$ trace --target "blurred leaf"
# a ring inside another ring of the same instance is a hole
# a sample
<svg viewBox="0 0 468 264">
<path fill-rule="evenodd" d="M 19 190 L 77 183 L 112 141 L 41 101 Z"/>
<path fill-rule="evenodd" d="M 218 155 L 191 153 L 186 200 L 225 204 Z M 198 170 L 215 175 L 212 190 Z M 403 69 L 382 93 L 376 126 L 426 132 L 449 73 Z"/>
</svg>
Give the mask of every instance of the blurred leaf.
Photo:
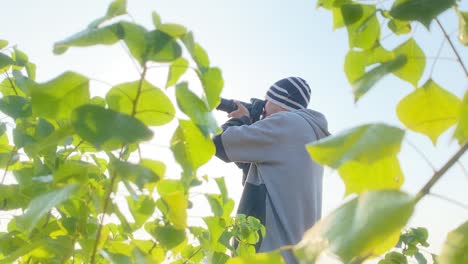
<svg viewBox="0 0 468 264">
<path fill-rule="evenodd" d="M 174 38 L 178 38 L 186 34 L 187 33 L 187 29 L 183 26 L 178 24 L 169 23 L 165 23 L 163 24 L 159 24 L 158 29 L 163 32 L 169 35 Z"/>
<path fill-rule="evenodd" d="M 441 134 L 456 123 L 458 117 L 460 112 L 461 100 L 456 96 L 441 87 L 431 79 L 422 86 L 401 100 L 397 106 L 397 114 L 402 123 L 411 130 L 427 135 L 435 145 L 440 134 Z"/>
<path fill-rule="evenodd" d="M 195 94 L 188 88 L 188 83 L 184 82 L 176 85 L 176 95 L 177 103 L 182 112 L 186 114 L 201 130 L 205 137 L 208 137 L 210 133 L 215 133 L 219 132 L 219 128 L 212 114 L 208 109 L 205 103 Z"/>
<path fill-rule="evenodd" d="M 177 246 L 183 242 L 186 238 L 185 229 L 178 229 L 172 226 L 168 225 L 163 226 L 158 224 L 150 223 L 145 226 L 145 228 L 160 244 L 162 246 L 167 249 L 171 249 Z"/>
<path fill-rule="evenodd" d="M 468 222 L 465 222 L 454 230 L 448 233 L 447 237 L 444 244 L 440 255 L 439 260 L 441 264 L 462 263 L 466 263 L 468 259 Z"/>
<path fill-rule="evenodd" d="M 345 195 L 348 195 L 352 193 L 361 193 L 365 191 L 389 189 L 395 189 L 399 190 L 405 180 L 398 160 L 396 156 L 392 156 L 388 158 L 384 158 L 369 164 L 351 161 L 344 163 L 338 170 L 338 171 L 346 186 L 346 191 Z"/>
<path fill-rule="evenodd" d="M 223 252 L 225 249 L 223 245 L 219 243 L 219 241 L 222 235 L 226 229 L 226 222 L 223 217 L 214 216 L 210 216 L 208 217 L 204 217 L 203 220 L 208 228 L 209 234 L 210 248 L 214 251 L 219 251 Z"/>
<path fill-rule="evenodd" d="M 465 94 L 463 99 L 460 113 L 458 117 L 458 125 L 454 133 L 454 137 L 458 140 L 459 144 L 461 145 L 468 142 L 468 90 Z"/>
<path fill-rule="evenodd" d="M 182 50 L 180 46 L 174 38 L 167 34 L 159 30 L 155 30 L 147 33 L 146 38 L 148 51 L 147 55 L 148 55 L 147 59 L 152 61 L 159 62 L 171 62 L 182 56 Z"/>
<path fill-rule="evenodd" d="M 168 75 L 166 86 L 166 88 L 170 87 L 176 84 L 181 76 L 187 71 L 189 64 L 189 62 L 185 59 L 181 57 L 172 62 L 169 70 Z"/>
<path fill-rule="evenodd" d="M 224 82 L 220 68 L 209 68 L 204 74 L 203 72 L 202 81 L 204 90 L 209 108 L 211 110 L 218 106 L 221 101 L 220 95 L 223 87 L 224 86 Z"/>
<path fill-rule="evenodd" d="M 165 177 L 164 176 L 166 171 L 166 166 L 163 162 L 147 159 L 141 159 L 139 164 L 150 170 L 161 179 Z"/>
<path fill-rule="evenodd" d="M 57 119 L 69 119 L 71 114 L 74 109 L 88 102 L 90 97 L 89 90 L 89 79 L 79 74 L 72 72 L 66 72 L 51 81 L 41 84 L 36 84 L 31 87 L 31 94 L 32 110 L 34 114 L 44 118 Z"/>
<path fill-rule="evenodd" d="M 193 36 L 191 36 L 191 35 L 187 37 L 192 37 L 192 38 L 192 39 L 189 38 L 186 40 L 187 44 L 194 45 L 190 48 L 194 48 L 192 52 L 191 49 L 189 49 L 189 51 L 193 59 L 197 65 L 198 67 L 202 72 L 210 66 L 210 61 L 208 56 L 205 50 L 197 43 L 193 43 Z"/>
<path fill-rule="evenodd" d="M 135 143 L 151 139 L 153 135 L 152 131 L 147 128 L 142 122 L 128 115 L 124 114 L 108 109 L 93 105 L 85 105 L 78 108 L 73 112 L 72 119 L 72 124 L 77 134 L 83 139 L 91 143 L 98 149 L 113 150 L 120 148 L 124 145 Z"/>
<path fill-rule="evenodd" d="M 110 167 L 113 172 L 114 172 L 123 180 L 129 181 L 134 184 L 137 185 L 140 190 L 144 189 L 145 185 L 155 183 L 160 180 L 159 176 L 154 173 L 149 169 L 139 164 L 135 164 L 118 160 L 114 158 L 111 160 Z"/>
<path fill-rule="evenodd" d="M 31 103 L 27 98 L 20 96 L 5 96 L 1 98 L 0 99 L 0 111 L 1 111 L 7 115 L 12 117 L 14 119 L 20 118 L 24 118 L 28 117 L 32 115 L 32 110 Z"/>
<path fill-rule="evenodd" d="M 126 8 L 126 4 L 127 6 L 126 0 L 114 0 L 109 6 L 106 15 L 108 17 L 114 17 L 125 14 L 127 13 Z"/>
<path fill-rule="evenodd" d="M 429 30 L 430 23 L 440 14 L 455 4 L 455 0 L 398 0 L 394 2 L 394 3 L 390 11 L 390 15 L 395 18 L 401 20 L 415 20 L 420 22 Z"/>
<path fill-rule="evenodd" d="M 319 222 L 306 232 L 302 241 L 295 246 L 295 253 L 299 260 L 306 262 L 314 262 L 321 253 L 328 251 L 338 256 L 346 263 L 352 262 L 353 259 L 365 258 L 378 256 L 391 248 L 397 243 L 401 229 L 405 226 L 413 212 L 414 206 L 414 201 L 412 197 L 404 193 L 397 191 L 387 191 L 370 192 L 364 193 L 357 197 L 347 202 Z"/>
<path fill-rule="evenodd" d="M 344 69 L 349 82 L 353 83 L 357 80 L 365 75 L 366 71 L 366 67 L 377 63 L 381 63 L 389 61 L 395 58 L 393 53 L 384 49 L 381 45 L 375 45 L 372 49 L 361 51 L 350 50 L 346 56 L 345 61 Z"/>
<path fill-rule="evenodd" d="M 343 18 L 344 23 L 346 26 L 348 32 L 349 44 L 350 48 L 356 47 L 361 48 L 365 50 L 372 48 L 379 39 L 380 35 L 380 25 L 376 15 L 376 10 L 375 6 L 368 5 L 352 4 L 346 4 L 341 6 L 341 10 Z"/>
<path fill-rule="evenodd" d="M 33 144 L 26 146 L 25 145 L 25 149 L 29 155 L 37 155 L 44 151 L 50 148 L 53 148 L 54 152 L 57 145 L 68 137 L 74 133 L 73 129 L 69 123 L 55 130 L 51 126 L 51 130 L 45 134 L 38 140 Z M 42 128 L 39 125 L 38 128 Z M 37 130 L 40 131 L 40 129 Z"/>
<path fill-rule="evenodd" d="M 468 46 L 468 12 L 461 12 L 455 4 L 455 9 L 457 14 L 459 18 L 459 31 L 458 38 L 461 44 Z"/>
<path fill-rule="evenodd" d="M 166 124 L 172 120 L 175 114 L 175 110 L 170 100 L 164 92 L 150 83 L 144 80 L 141 83 L 138 81 L 120 84 L 112 88 L 106 95 L 106 100 L 110 109 L 126 114 L 134 116 L 148 126 L 157 126 Z"/>
<path fill-rule="evenodd" d="M 188 202 L 186 196 L 184 192 L 184 188 L 181 181 L 175 180 L 162 180 L 158 185 L 158 192 L 160 195 L 165 206 L 167 206 L 168 211 L 166 216 L 172 223 L 176 229 L 185 229 L 187 226 L 187 214 Z"/>
<path fill-rule="evenodd" d="M 406 56 L 400 55 L 394 59 L 383 63 L 374 68 L 358 79 L 352 84 L 354 93 L 355 101 L 357 101 L 366 93 L 380 80 L 388 74 L 393 72 L 401 68 L 406 64 L 407 60 Z"/>
<path fill-rule="evenodd" d="M 33 230 L 38 221 L 44 216 L 53 208 L 59 205 L 65 201 L 79 189 L 79 187 L 76 183 L 71 185 L 68 185 L 60 189 L 57 189 L 47 193 L 41 195 L 33 199 L 24 214 L 18 217 L 18 223 L 29 233 Z"/>
<path fill-rule="evenodd" d="M 12 49 L 14 50 L 13 57 L 12 57 L 14 60 L 16 65 L 23 67 L 28 63 L 29 59 L 27 55 L 23 52 L 15 47 Z"/>
<path fill-rule="evenodd" d="M 383 260 L 379 261 L 378 264 L 406 264 L 408 263 L 406 257 L 402 254 L 398 252 L 393 251 L 386 254 Z"/>
<path fill-rule="evenodd" d="M 281 254 L 279 250 L 276 251 L 275 251 L 264 253 L 259 253 L 252 256 L 244 256 L 232 258 L 228 260 L 226 264 L 248 264 L 252 263 L 261 264 L 280 264 L 285 263 Z"/>
<path fill-rule="evenodd" d="M 6 72 L 14 62 L 13 61 L 10 57 L 2 53 L 0 53 L 0 74 Z"/>
<path fill-rule="evenodd" d="M 414 256 L 416 259 L 418 263 L 419 264 L 427 264 L 427 261 L 423 254 L 420 252 L 416 252 Z"/>
<path fill-rule="evenodd" d="M 28 62 L 25 67 L 27 72 L 28 77 L 32 80 L 35 80 L 36 76 L 36 65 L 34 63 Z"/>
<path fill-rule="evenodd" d="M 147 53 L 146 36 L 147 32 L 145 28 L 137 24 L 132 23 L 123 21 L 119 23 L 122 25 L 123 34 L 123 39 L 133 57 L 143 66 L 147 59 Z"/>
<path fill-rule="evenodd" d="M 337 134 L 309 144 L 307 145 L 307 149 L 313 160 L 321 164 L 329 166 L 333 168 L 338 168 L 344 163 L 348 161 L 355 161 L 368 164 L 387 157 L 396 155 L 400 150 L 401 142 L 404 136 L 404 131 L 399 128 L 378 123 L 374 124 L 364 125 L 349 129 Z"/>
<path fill-rule="evenodd" d="M 394 49 L 395 55 L 404 55 L 407 59 L 405 64 L 400 68 L 393 72 L 396 76 L 411 83 L 414 87 L 418 87 L 418 82 L 421 78 L 425 68 L 426 62 L 426 57 L 422 50 L 413 38 L 410 38 L 404 43 L 400 45 Z"/>
<path fill-rule="evenodd" d="M 215 152 L 215 148 L 211 138 L 205 137 L 193 122 L 186 120 L 179 120 L 179 126 L 176 130 L 171 140 L 171 148 L 177 162 L 182 166 L 185 171 L 194 172 L 202 165 L 209 161 Z"/>
<path fill-rule="evenodd" d="M 229 197 L 224 177 L 217 177 L 219 178 L 215 178 L 216 183 L 219 189 L 224 203 L 226 203 L 229 199 Z"/>
<path fill-rule="evenodd" d="M 80 182 L 84 183 L 87 182 L 88 178 L 98 178 L 100 174 L 100 169 L 94 165 L 83 161 L 76 160 L 66 160 L 58 169 L 54 171 L 53 176 L 54 182 L 68 182 L 66 183 Z"/>
<path fill-rule="evenodd" d="M 161 24 L 161 19 L 158 13 L 154 11 L 152 13 L 152 18 L 153 24 L 155 28 L 159 28 L 159 27 Z"/>
<path fill-rule="evenodd" d="M 399 35 L 407 34 L 411 32 L 411 25 L 409 21 L 404 21 L 396 19 L 390 19 L 387 24 L 390 30 L 391 29 L 394 34 Z"/>
<path fill-rule="evenodd" d="M 185 35 L 181 37 L 181 39 L 184 45 L 191 55 L 193 59 L 194 58 L 195 46 L 195 44 L 193 35 L 194 34 L 190 31 L 185 34 Z M 198 63 L 197 64 L 198 66 Z"/>
<path fill-rule="evenodd" d="M 9 42 L 5 40 L 0 39 L 0 49 L 2 49 L 7 46 L 8 46 Z"/>
<path fill-rule="evenodd" d="M 129 208 L 132 215 L 138 227 L 140 227 L 153 215 L 155 208 L 155 203 L 151 197 L 143 195 L 142 195 L 138 197 L 138 200 L 134 200 L 132 197 L 128 196 L 126 197 Z"/>
<path fill-rule="evenodd" d="M 13 74 L 16 92 L 14 92 L 15 96 L 17 93 L 17 95 L 27 97 L 26 95 L 30 95 L 30 91 L 32 87 L 38 85 L 37 83 L 30 78 L 27 77 L 23 75 L 21 71 L 15 70 L 13 70 Z"/>
<path fill-rule="evenodd" d="M 30 200 L 29 196 L 24 195 L 21 189 L 25 187 L 19 184 L 15 184 L 7 185 L 2 184 L 0 187 L 0 210 L 5 211 L 16 209 L 25 208 L 29 204 Z M 0 234 L 0 242 L 2 240 Z M 1 249 L 1 244 L 0 247 Z"/>
</svg>

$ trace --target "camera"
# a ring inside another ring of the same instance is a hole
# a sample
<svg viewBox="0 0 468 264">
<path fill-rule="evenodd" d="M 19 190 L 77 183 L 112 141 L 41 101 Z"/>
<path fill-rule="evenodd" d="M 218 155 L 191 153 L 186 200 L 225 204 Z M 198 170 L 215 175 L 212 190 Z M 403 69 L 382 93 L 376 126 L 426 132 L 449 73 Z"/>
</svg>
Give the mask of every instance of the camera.
<svg viewBox="0 0 468 264">
<path fill-rule="evenodd" d="M 256 122 L 256 121 L 260 120 L 264 112 L 265 102 L 266 104 L 265 100 L 263 100 L 255 98 L 251 98 L 249 103 L 243 102 L 239 102 L 246 107 L 249 112 L 252 122 Z M 221 102 L 216 109 L 219 110 L 229 113 L 235 111 L 238 107 L 232 99 L 227 99 L 221 98 Z"/>
</svg>

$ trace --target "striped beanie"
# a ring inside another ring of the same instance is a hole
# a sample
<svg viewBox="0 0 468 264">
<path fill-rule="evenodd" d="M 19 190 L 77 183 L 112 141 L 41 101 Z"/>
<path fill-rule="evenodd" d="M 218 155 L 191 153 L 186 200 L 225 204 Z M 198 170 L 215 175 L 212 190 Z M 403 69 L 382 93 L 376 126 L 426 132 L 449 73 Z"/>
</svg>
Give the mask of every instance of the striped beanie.
<svg viewBox="0 0 468 264">
<path fill-rule="evenodd" d="M 265 99 L 288 110 L 292 111 L 307 108 L 310 98 L 311 90 L 309 86 L 306 81 L 301 78 L 297 77 L 289 77 L 280 80 L 273 84 L 268 91 L 265 97 Z"/>
</svg>

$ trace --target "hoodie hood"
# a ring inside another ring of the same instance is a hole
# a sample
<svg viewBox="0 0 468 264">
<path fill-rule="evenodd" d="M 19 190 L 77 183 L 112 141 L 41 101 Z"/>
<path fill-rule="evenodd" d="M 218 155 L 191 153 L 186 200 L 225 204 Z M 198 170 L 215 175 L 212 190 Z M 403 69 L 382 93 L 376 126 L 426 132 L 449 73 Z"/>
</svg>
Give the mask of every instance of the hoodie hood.
<svg viewBox="0 0 468 264">
<path fill-rule="evenodd" d="M 324 115 L 321 113 L 317 111 L 309 109 L 301 109 L 301 110 L 293 111 L 303 117 L 309 124 L 314 130 L 319 139 L 323 138 L 332 134 L 328 131 L 328 123 Z"/>
</svg>

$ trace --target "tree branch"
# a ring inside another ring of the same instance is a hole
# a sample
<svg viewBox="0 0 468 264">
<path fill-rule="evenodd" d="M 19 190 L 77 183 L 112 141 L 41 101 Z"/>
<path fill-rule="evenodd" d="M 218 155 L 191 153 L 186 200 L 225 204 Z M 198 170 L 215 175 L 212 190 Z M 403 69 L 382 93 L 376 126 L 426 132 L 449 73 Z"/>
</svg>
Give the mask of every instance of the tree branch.
<svg viewBox="0 0 468 264">
<path fill-rule="evenodd" d="M 466 77 L 468 78 L 468 71 L 466 67 L 454 45 L 449 36 L 442 25 L 438 19 L 437 17 L 435 20 L 441 29 L 445 37 L 449 43 L 459 62 L 464 71 Z"/>
</svg>

